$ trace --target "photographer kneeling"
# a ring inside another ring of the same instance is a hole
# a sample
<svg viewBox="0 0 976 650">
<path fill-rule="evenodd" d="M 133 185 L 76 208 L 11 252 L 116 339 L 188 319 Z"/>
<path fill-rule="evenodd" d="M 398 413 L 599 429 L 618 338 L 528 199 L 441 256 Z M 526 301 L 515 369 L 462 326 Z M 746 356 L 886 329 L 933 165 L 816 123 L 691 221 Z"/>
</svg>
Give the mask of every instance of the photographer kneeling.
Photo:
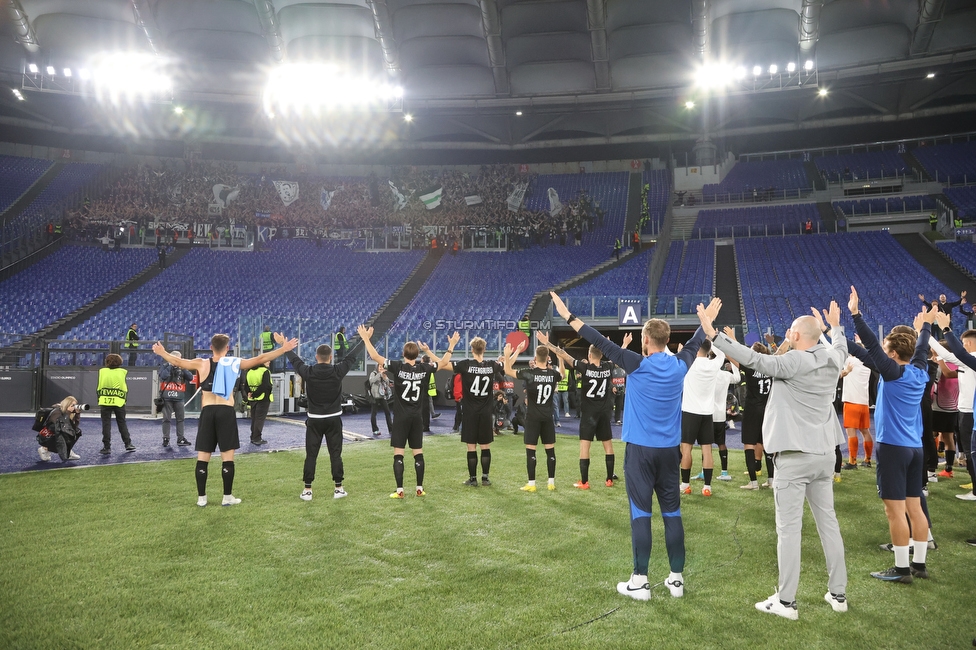
<svg viewBox="0 0 976 650">
<path fill-rule="evenodd" d="M 72 396 L 68 396 L 53 407 L 45 422 L 44 426 L 37 436 L 37 441 L 41 445 L 38 449 L 39 458 L 43 461 L 51 461 L 51 452 L 55 452 L 63 461 L 80 459 L 79 455 L 72 451 L 75 444 L 82 434 L 80 424 L 80 412 L 91 408 L 86 404 L 79 404 L 76 398 Z"/>
</svg>

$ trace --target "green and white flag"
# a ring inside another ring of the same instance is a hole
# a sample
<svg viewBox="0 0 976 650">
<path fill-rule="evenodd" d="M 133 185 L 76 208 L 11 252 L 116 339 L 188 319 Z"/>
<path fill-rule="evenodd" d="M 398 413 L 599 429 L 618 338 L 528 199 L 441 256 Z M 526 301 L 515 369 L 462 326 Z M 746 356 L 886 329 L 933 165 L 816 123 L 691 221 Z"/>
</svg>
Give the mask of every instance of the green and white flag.
<svg viewBox="0 0 976 650">
<path fill-rule="evenodd" d="M 441 204 L 443 190 L 442 186 L 439 185 L 430 189 L 423 193 L 419 197 L 429 211 L 436 208 Z"/>
</svg>

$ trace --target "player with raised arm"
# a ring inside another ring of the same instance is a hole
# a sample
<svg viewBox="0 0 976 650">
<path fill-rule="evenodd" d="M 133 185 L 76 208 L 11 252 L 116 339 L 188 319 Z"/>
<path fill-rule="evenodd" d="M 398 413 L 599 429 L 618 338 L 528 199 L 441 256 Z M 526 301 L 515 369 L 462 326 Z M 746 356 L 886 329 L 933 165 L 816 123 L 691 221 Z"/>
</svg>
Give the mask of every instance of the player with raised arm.
<svg viewBox="0 0 976 650">
<path fill-rule="evenodd" d="M 924 309 L 915 319 L 915 328 L 919 333 L 917 341 L 907 334 L 898 332 L 889 334 L 881 343 L 860 312 L 858 294 L 852 285 L 848 306 L 864 349 L 849 344 L 849 352 L 880 373 L 875 412 L 875 422 L 877 434 L 877 477 L 878 493 L 884 504 L 895 558 L 895 567 L 870 574 L 879 580 L 911 583 L 914 577 L 929 578 L 925 563 L 928 546 L 928 522 L 921 506 L 924 471 L 921 412 L 919 406 L 927 381 L 927 361 L 929 354 L 930 327 L 940 312 L 936 308 Z M 909 563 L 909 541 L 914 548 L 914 559 Z"/>
<path fill-rule="evenodd" d="M 639 600 L 650 600 L 650 586 L 647 575 L 652 541 L 650 518 L 656 494 L 664 524 L 666 544 L 671 572 L 664 582 L 673 597 L 683 596 L 684 580 L 682 574 L 685 561 L 684 531 L 680 512 L 680 495 L 678 490 L 681 429 L 681 396 L 684 378 L 705 335 L 701 328 L 675 356 L 666 352 L 671 326 L 663 319 L 650 319 L 643 325 L 641 337 L 641 354 L 621 348 L 581 321 L 555 293 L 550 292 L 554 307 L 570 327 L 628 373 L 628 398 L 625 402 L 622 438 L 626 445 L 624 465 L 630 516 L 634 564 L 631 579 L 617 584 L 618 593 Z M 721 309 L 721 300 L 715 297 L 702 312 L 711 323 Z"/>
<path fill-rule="evenodd" d="M 391 429 L 391 445 L 394 449 L 394 474 L 397 490 L 389 496 L 398 499 L 404 498 L 404 460 L 405 450 L 408 444 L 412 451 L 416 474 L 416 497 L 426 496 L 423 486 L 425 470 L 425 462 L 423 454 L 423 435 L 422 400 L 427 399 L 428 375 L 435 370 L 435 366 L 417 361 L 421 351 L 429 355 L 436 365 L 440 365 L 442 359 L 435 356 L 426 344 L 409 341 L 404 344 L 402 352 L 403 360 L 393 360 L 385 358 L 377 352 L 371 341 L 374 329 L 361 324 L 356 331 L 364 344 L 368 355 L 381 367 L 385 367 L 393 385 L 393 425 Z M 456 332 L 448 339 L 449 347 L 442 360 L 448 360 L 461 335 Z"/>
<path fill-rule="evenodd" d="M 602 443 L 605 454 L 606 474 L 605 485 L 612 488 L 615 478 L 615 454 L 613 449 L 611 424 L 614 399 L 612 385 L 614 364 L 603 358 L 603 354 L 596 346 L 590 345 L 586 360 L 576 360 L 564 350 L 554 346 L 550 346 L 559 359 L 574 369 L 581 382 L 580 395 L 580 408 L 581 418 L 579 430 L 580 454 L 580 481 L 574 483 L 574 487 L 585 490 L 589 489 L 590 448 L 594 438 Z M 623 339 L 625 349 L 632 340 L 632 334 L 628 332 Z M 545 345 L 549 345 L 549 339 L 544 334 L 539 340 Z"/>
<path fill-rule="evenodd" d="M 739 488 L 751 490 L 759 490 L 758 475 L 762 470 L 764 455 L 763 451 L 762 428 L 766 405 L 772 381 L 769 376 L 743 364 L 739 364 L 740 371 L 744 378 L 746 385 L 741 434 L 749 482 Z M 765 355 L 770 353 L 767 346 L 758 341 L 751 346 L 752 351 Z M 728 327 L 723 330 L 730 339 L 735 340 L 735 331 Z M 771 487 L 771 483 L 763 483 L 763 487 Z"/>
<path fill-rule="evenodd" d="M 467 466 L 469 478 L 463 485 L 474 487 L 479 485 L 477 478 L 478 460 L 477 449 L 480 445 L 482 474 L 481 485 L 490 487 L 491 483 L 489 476 L 491 459 L 490 445 L 494 438 L 492 386 L 496 371 L 501 371 L 503 366 L 496 361 L 483 359 L 487 341 L 476 336 L 469 344 L 472 358 L 455 361 L 443 359 L 438 363 L 437 370 L 449 369 L 461 375 L 462 391 L 462 414 L 461 437 L 467 448 Z M 514 357 L 524 349 L 524 344 L 514 351 L 506 344 L 505 355 Z"/>
<path fill-rule="evenodd" d="M 282 340 L 281 347 L 251 358 L 240 358 L 227 356 L 230 338 L 225 334 L 217 334 L 212 337 L 210 347 L 213 354 L 210 359 L 203 358 L 185 359 L 173 355 L 158 341 L 152 346 L 153 352 L 173 366 L 197 372 L 202 391 L 201 408 L 195 447 L 197 454 L 195 473 L 198 492 L 197 506 L 207 506 L 206 486 L 208 475 L 208 465 L 213 452 L 219 447 L 222 462 L 223 492 L 222 506 L 237 505 L 242 501 L 232 495 L 235 472 L 234 453 L 240 446 L 233 393 L 240 372 L 262 365 L 279 357 L 298 346 L 298 339 Z"/>
<path fill-rule="evenodd" d="M 549 349 L 546 345 L 546 336 L 537 330 L 536 335 L 540 343 L 536 349 L 533 364 L 528 368 L 516 373 L 512 366 L 515 357 L 504 356 L 504 371 L 507 376 L 520 379 L 524 382 L 527 404 L 523 438 L 526 449 L 527 484 L 520 489 L 527 492 L 536 492 L 536 454 L 538 442 L 541 440 L 546 452 L 548 481 L 547 486 L 550 491 L 555 490 L 555 480 L 556 457 L 554 446 L 555 442 L 555 431 L 553 414 L 556 388 L 558 383 L 566 373 L 561 358 L 558 371 L 549 367 Z"/>
</svg>

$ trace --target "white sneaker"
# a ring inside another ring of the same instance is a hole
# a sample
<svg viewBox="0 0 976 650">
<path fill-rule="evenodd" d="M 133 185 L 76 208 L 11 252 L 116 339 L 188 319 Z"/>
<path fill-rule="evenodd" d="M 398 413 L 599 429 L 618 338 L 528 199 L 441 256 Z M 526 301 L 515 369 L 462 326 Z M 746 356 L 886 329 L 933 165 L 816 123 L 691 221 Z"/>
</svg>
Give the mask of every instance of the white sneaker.
<svg viewBox="0 0 976 650">
<path fill-rule="evenodd" d="M 203 496 L 198 497 L 197 505 L 201 507 L 205 507 L 208 503 L 207 496 L 205 495 Z"/>
<path fill-rule="evenodd" d="M 771 488 L 771 482 L 768 480 L 766 481 L 760 485 L 760 487 L 765 488 Z"/>
<path fill-rule="evenodd" d="M 718 480 L 725 481 L 730 481 L 733 479 L 732 478 L 727 471 L 723 471 L 718 478 Z"/>
<path fill-rule="evenodd" d="M 738 487 L 741 489 L 752 490 L 759 490 L 759 485 L 757 481 L 751 481 L 746 484 Z"/>
<path fill-rule="evenodd" d="M 764 601 L 756 603 L 755 606 L 758 611 L 773 614 L 792 620 L 798 620 L 798 613 L 795 605 L 791 606 L 787 606 L 783 605 L 778 594 L 774 594 Z"/>
<path fill-rule="evenodd" d="M 241 499 L 237 498 L 232 495 L 224 495 L 221 505 L 224 506 L 230 506 L 237 505 L 241 503 Z"/>
<path fill-rule="evenodd" d="M 81 457 L 73 451 L 69 452 L 69 460 L 79 460 Z"/>
<path fill-rule="evenodd" d="M 834 611 L 842 613 L 848 611 L 848 604 L 845 595 L 836 596 L 829 592 L 827 592 L 824 597 L 825 601 L 829 603 Z"/>
<path fill-rule="evenodd" d="M 960 494 L 955 495 L 957 499 L 960 499 L 966 501 L 976 501 L 976 495 L 971 492 Z"/>
<path fill-rule="evenodd" d="M 338 499 L 343 498 L 347 496 L 347 492 L 341 487 L 336 487 L 334 491 L 334 499 Z"/>
<path fill-rule="evenodd" d="M 927 487 L 923 487 L 922 494 L 924 497 L 928 498 L 929 494 L 928 488 Z"/>
<path fill-rule="evenodd" d="M 312 490 L 309 488 L 304 488 L 299 497 L 303 500 L 308 501 L 312 500 Z"/>
<path fill-rule="evenodd" d="M 619 594 L 641 601 L 646 601 L 650 599 L 650 586 L 646 576 L 639 576 L 635 574 L 628 581 L 617 583 L 617 590 Z"/>
<path fill-rule="evenodd" d="M 936 474 L 937 473 L 931 472 L 928 475 L 928 483 L 938 483 L 938 478 Z"/>
<path fill-rule="evenodd" d="M 683 596 L 683 588 L 684 584 L 681 576 L 673 578 L 670 577 L 666 579 L 665 584 L 669 590 L 672 597 L 679 598 Z"/>
<path fill-rule="evenodd" d="M 51 461 L 51 452 L 47 449 L 41 445 L 38 450 L 39 457 L 41 461 Z"/>
</svg>

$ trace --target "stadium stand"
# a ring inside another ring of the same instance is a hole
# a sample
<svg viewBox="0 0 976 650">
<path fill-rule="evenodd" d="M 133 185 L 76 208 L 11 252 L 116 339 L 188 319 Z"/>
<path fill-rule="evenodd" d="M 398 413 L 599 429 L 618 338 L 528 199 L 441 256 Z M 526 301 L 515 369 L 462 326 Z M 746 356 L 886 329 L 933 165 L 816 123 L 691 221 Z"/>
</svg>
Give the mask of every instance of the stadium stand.
<svg viewBox="0 0 976 650">
<path fill-rule="evenodd" d="M 66 333 L 60 339 L 98 340 L 119 338 L 131 322 L 139 322 L 142 339 L 155 340 L 170 332 L 192 336 L 198 346 L 205 348 L 214 332 L 227 332 L 236 343 L 240 317 L 268 316 L 272 328 L 295 327 L 293 319 L 306 318 L 301 334 L 303 342 L 323 342 L 338 325 L 354 326 L 366 321 L 398 288 L 424 255 L 423 251 L 392 253 L 357 253 L 332 242 L 320 247 L 307 240 L 274 241 L 266 252 L 253 254 L 197 248 L 190 251 L 181 259 L 140 288 Z M 158 361 L 147 354 L 138 359 L 139 365 Z M 140 252 L 155 257 L 154 251 L 148 249 Z M 289 336 L 298 336 L 298 331 L 285 331 Z"/>
<path fill-rule="evenodd" d="M 972 242 L 964 241 L 942 241 L 937 243 L 938 248 L 967 272 L 971 275 L 976 276 L 976 246 Z"/>
<path fill-rule="evenodd" d="M 685 243 L 679 242 L 672 242 L 659 285 L 655 305 L 655 313 L 661 314 L 674 313 L 674 299 L 679 298 L 679 311 L 683 314 L 694 313 L 695 308 L 705 295 L 712 295 L 714 288 L 715 260 L 715 245 L 713 240 L 692 240 Z"/>
<path fill-rule="evenodd" d="M 0 213 L 6 210 L 48 170 L 53 163 L 49 160 L 2 155 L 0 159 Z"/>
<path fill-rule="evenodd" d="M 581 314 L 585 313 L 600 317 L 617 316 L 617 298 L 646 298 L 648 291 L 648 271 L 655 249 L 652 248 L 633 255 L 620 264 L 589 280 L 567 290 L 561 294 L 571 309 Z"/>
<path fill-rule="evenodd" d="M 886 178 L 903 176 L 911 170 L 900 154 L 893 150 L 818 156 L 813 161 L 823 177 L 827 182 L 836 183 L 844 181 L 849 181 Z"/>
<path fill-rule="evenodd" d="M 815 232 L 823 224 L 815 203 L 803 204 L 787 204 L 749 207 L 745 208 L 705 209 L 700 211 L 694 225 L 693 236 L 699 238 L 760 235 L 767 234 L 796 234 L 802 232 L 806 221 L 811 221 Z"/>
<path fill-rule="evenodd" d="M 604 227 L 595 229 L 592 236 L 584 236 L 584 244 L 603 247 L 612 246 L 615 240 L 622 236 L 623 225 L 626 217 L 629 183 L 629 174 L 625 172 L 595 172 L 595 173 L 539 175 L 533 182 L 525 197 L 524 206 L 527 211 L 548 214 L 549 209 L 548 188 L 555 189 L 564 205 L 579 196 L 580 190 L 584 190 L 594 205 L 602 208 L 605 212 L 605 220 Z"/>
<path fill-rule="evenodd" d="M 935 209 L 937 204 L 934 199 L 926 194 L 916 196 L 893 197 L 835 201 L 832 204 L 846 216 L 850 216 L 895 213 L 917 212 Z"/>
<path fill-rule="evenodd" d="M 812 183 L 807 176 L 802 159 L 783 159 L 781 160 L 755 161 L 741 161 L 735 164 L 721 183 L 703 185 L 703 195 L 706 202 L 720 200 L 723 195 L 747 195 L 772 190 L 775 195 L 781 196 L 784 190 L 800 191 L 812 189 Z"/>
<path fill-rule="evenodd" d="M 957 187 L 951 187 L 944 190 L 945 194 L 958 209 L 957 216 L 962 219 L 970 221 L 976 220 L 976 185 L 971 186 Z"/>
<path fill-rule="evenodd" d="M 921 146 L 913 149 L 912 153 L 923 166 L 933 179 L 941 183 L 960 184 L 976 181 L 976 142 L 963 142 L 929 147 Z"/>
<path fill-rule="evenodd" d="M 52 219 L 52 215 L 46 210 L 60 202 L 67 200 L 74 193 L 96 178 L 104 167 L 98 163 L 71 163 L 63 166 L 59 173 L 51 180 L 31 203 L 7 225 L 14 231 L 19 231 L 37 229 Z M 60 220 L 61 215 L 57 214 L 57 219 Z M 3 240 L 8 240 L 4 235 Z"/>
<path fill-rule="evenodd" d="M 120 251 L 106 251 L 94 246 L 67 245 L 35 264 L 0 283 L 3 307 L 0 319 L 0 344 L 7 345 L 16 339 L 8 334 L 29 334 L 37 331 L 90 302 L 144 269 L 157 259 L 153 249 L 124 249 Z M 131 320 L 122 325 L 122 330 L 106 332 L 107 338 L 116 339 L 123 335 Z"/>
<path fill-rule="evenodd" d="M 936 296 L 944 292 L 951 300 L 956 298 L 923 267 L 887 232 L 868 232 L 831 234 L 809 237 L 752 238 L 735 240 L 735 250 L 746 322 L 749 331 L 765 331 L 768 326 L 780 336 L 797 316 L 809 314 L 811 305 L 823 309 L 832 299 L 846 306 L 851 284 L 858 288 L 862 309 L 872 326 L 882 326 L 886 329 L 898 323 L 910 323 L 921 307 L 917 294 Z M 852 332 L 853 322 L 846 312 L 841 322 Z M 962 318 L 957 312 L 954 316 L 961 324 Z"/>
</svg>

